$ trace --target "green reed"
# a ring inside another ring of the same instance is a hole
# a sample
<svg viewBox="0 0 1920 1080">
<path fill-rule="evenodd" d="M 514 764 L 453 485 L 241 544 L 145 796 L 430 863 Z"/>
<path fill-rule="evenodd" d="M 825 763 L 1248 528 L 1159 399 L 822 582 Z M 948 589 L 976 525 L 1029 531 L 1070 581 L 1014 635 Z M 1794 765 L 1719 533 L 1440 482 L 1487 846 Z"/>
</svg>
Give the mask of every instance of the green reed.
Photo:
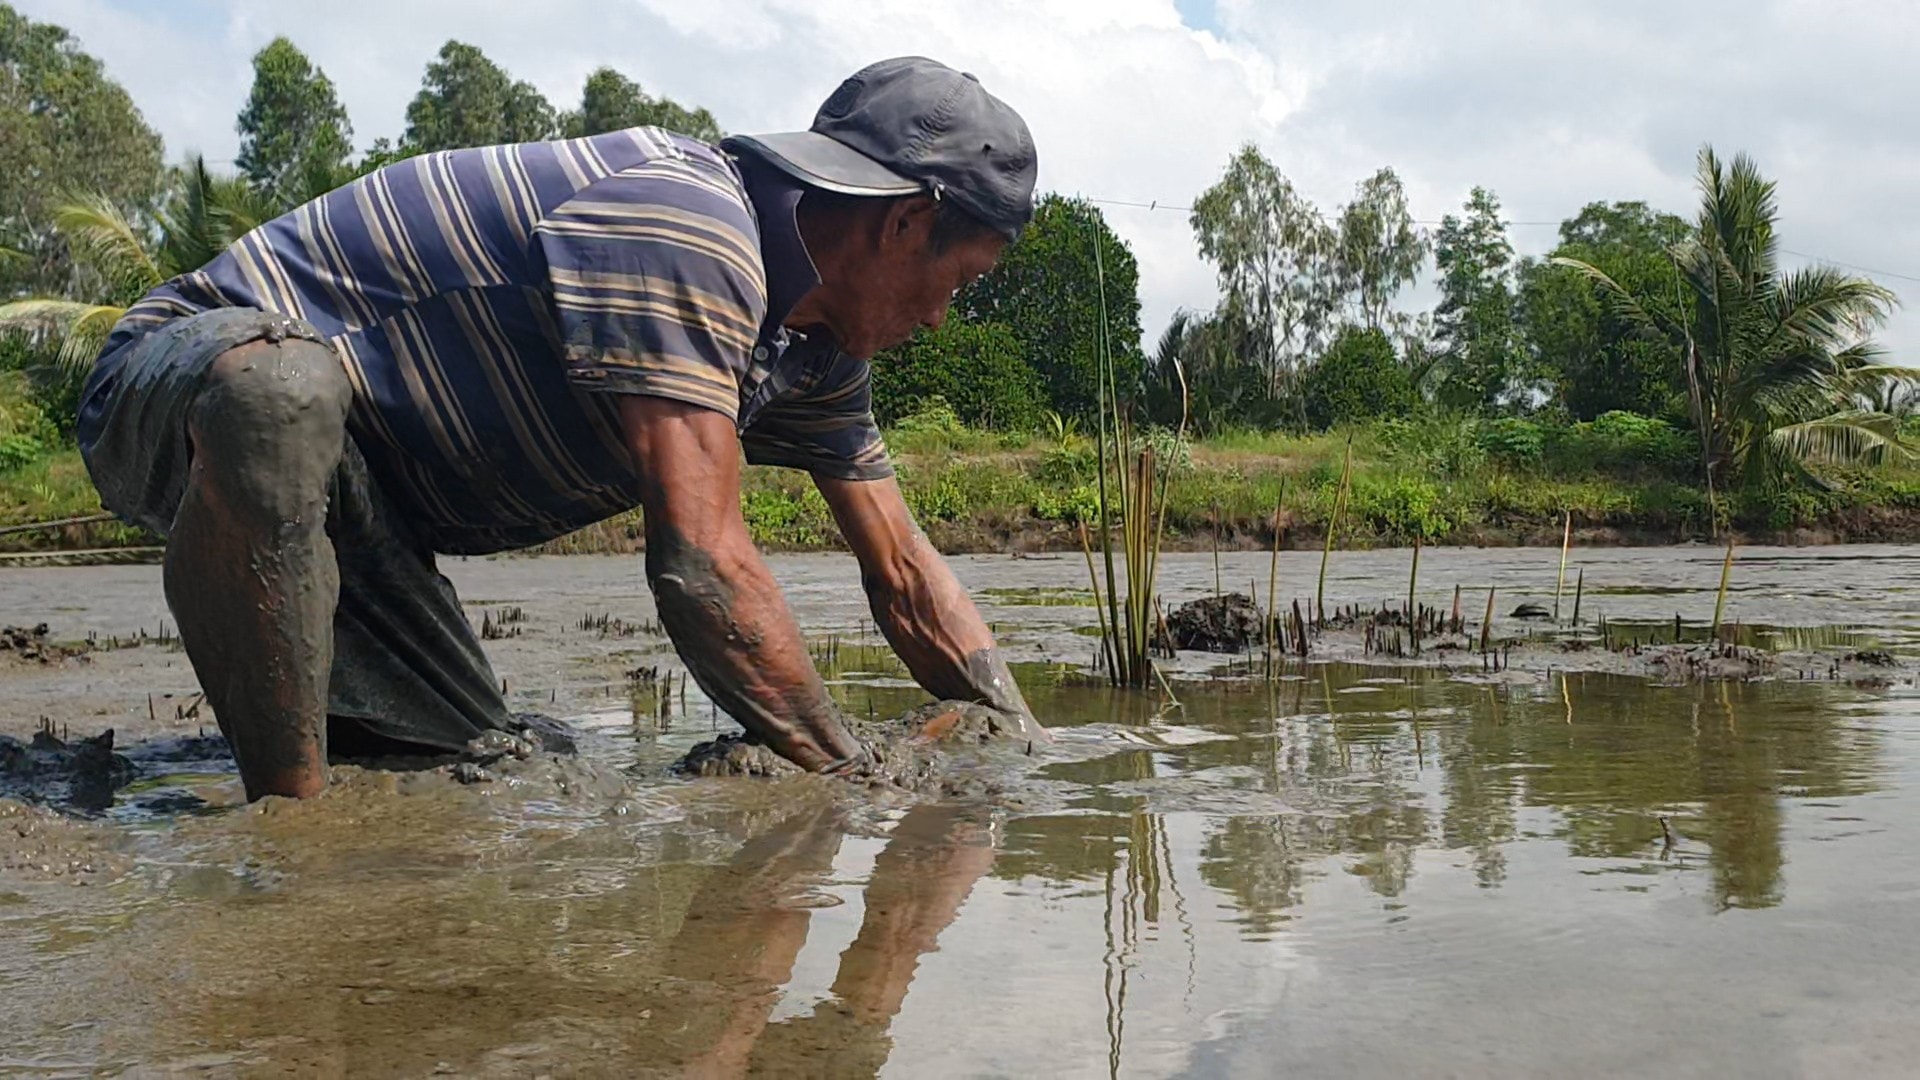
<svg viewBox="0 0 1920 1080">
<path fill-rule="evenodd" d="M 1163 542 L 1173 461 L 1157 461 L 1152 447 L 1137 437 L 1118 390 L 1107 320 L 1104 268 L 1096 236 L 1093 244 L 1099 297 L 1100 329 L 1097 343 L 1098 425 L 1096 444 L 1096 493 L 1100 552 L 1105 578 L 1104 604 L 1093 557 L 1093 546 L 1083 529 L 1083 541 L 1107 658 L 1108 676 L 1113 685 L 1145 689 L 1158 675 L 1150 657 L 1158 623 L 1153 591 Z M 1175 370 L 1182 390 L 1183 410 L 1176 441 L 1184 437 L 1187 423 L 1185 375 L 1176 361 Z M 1117 519 L 1119 558 L 1116 563 L 1114 526 Z M 1122 571 L 1126 582 L 1124 596 L 1121 590 Z"/>
</svg>

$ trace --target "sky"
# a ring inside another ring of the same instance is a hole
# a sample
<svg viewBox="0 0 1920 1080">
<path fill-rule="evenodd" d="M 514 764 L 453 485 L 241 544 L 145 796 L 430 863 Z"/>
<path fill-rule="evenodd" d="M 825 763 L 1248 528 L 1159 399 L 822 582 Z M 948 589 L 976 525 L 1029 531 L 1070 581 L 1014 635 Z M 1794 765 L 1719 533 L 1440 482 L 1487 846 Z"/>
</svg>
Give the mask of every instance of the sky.
<svg viewBox="0 0 1920 1080">
<path fill-rule="evenodd" d="M 1362 178 L 1389 164 L 1403 177 L 1415 217 L 1434 224 L 1481 184 L 1502 200 L 1519 254 L 1544 254 L 1559 224 L 1589 201 L 1638 199 L 1692 217 L 1695 152 L 1709 142 L 1724 156 L 1746 150 L 1779 182 L 1780 238 L 1789 266 L 1817 258 L 1864 271 L 1913 301 L 1880 337 L 1896 361 L 1920 364 L 1920 129 L 1908 112 L 1920 95 L 1920 5 L 1866 0 L 1703 0 L 1579 5 L 1511 0 L 1284 2 L 1275 0 L 583 0 L 164 0 L 10 0 L 23 14 L 69 27 L 129 90 L 174 157 L 193 149 L 224 162 L 238 149 L 233 122 L 250 86 L 250 55 L 284 33 L 329 73 L 350 113 L 358 145 L 399 134 L 425 65 L 448 37 L 472 43 L 563 108 L 575 103 L 588 72 L 611 64 L 655 92 L 710 109 L 729 132 L 799 129 L 843 77 L 876 58 L 927 55 L 971 72 L 1027 118 L 1038 147 L 1042 188 L 1094 198 L 1138 258 L 1147 346 L 1176 307 L 1210 308 L 1218 295 L 1211 269 L 1198 259 L 1184 206 L 1216 179 L 1237 147 L 1252 141 L 1323 211 L 1335 212 Z M 1424 306 L 1433 300 L 1430 268 L 1402 306 Z"/>
</svg>

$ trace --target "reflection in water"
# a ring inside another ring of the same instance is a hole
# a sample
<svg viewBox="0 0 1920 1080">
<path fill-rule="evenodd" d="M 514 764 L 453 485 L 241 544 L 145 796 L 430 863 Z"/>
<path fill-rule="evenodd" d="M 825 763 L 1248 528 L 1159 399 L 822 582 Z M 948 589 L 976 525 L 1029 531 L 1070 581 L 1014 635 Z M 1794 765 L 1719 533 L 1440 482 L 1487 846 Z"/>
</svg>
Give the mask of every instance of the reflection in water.
<svg viewBox="0 0 1920 1080">
<path fill-rule="evenodd" d="M 877 858 L 864 893 L 864 915 L 857 938 L 841 953 L 831 995 L 806 1015 L 768 1022 L 807 938 L 812 915 L 805 903 L 807 886 L 827 876 L 844 835 L 835 811 L 795 814 L 749 842 L 694 898 L 685 925 L 668 951 L 664 967 L 678 978 L 707 981 L 727 992 L 731 1000 L 714 1011 L 709 1046 L 690 1057 L 688 1070 L 703 1075 L 736 1075 L 751 1069 L 786 1075 L 874 1076 L 889 1055 L 888 1025 L 901 1006 L 921 956 L 930 950 L 994 858 L 985 828 L 958 809 L 923 805 L 906 812 Z"/>
<path fill-rule="evenodd" d="M 354 1075 L 521 1075 L 564 1063 L 590 1074 L 828 1076 L 1086 1069 L 1103 1055 L 1108 1074 L 1185 1072 L 1191 1046 L 1223 1035 L 1250 1002 L 1348 1005 L 1302 973 L 1373 964 L 1393 987 L 1443 986 L 1480 966 L 1524 962 L 1546 937 L 1568 970 L 1604 963 L 1622 944 L 1579 936 L 1663 884 L 1695 918 L 1788 904 L 1814 881 L 1789 875 L 1789 860 L 1809 857 L 1806 815 L 1887 786 L 1885 699 L 1836 684 L 1786 681 L 1659 687 L 1617 676 L 1559 674 L 1532 683 L 1455 680 L 1443 673 L 1313 665 L 1284 683 L 1183 685 L 1180 711 L 1067 685 L 1035 685 L 1031 697 L 1063 736 L 1034 783 L 1037 812 L 934 804 L 881 811 L 822 781 L 667 784 L 629 815 L 542 805 L 484 806 L 465 794 L 405 799 L 348 789 L 317 803 L 178 822 L 143 841 L 151 869 L 100 911 L 27 902 L 1 908 L 0 973 L 22 980 L 21 1007 L 0 1022 L 0 1064 L 61 1059 L 121 1068 L 291 1069 Z M 1363 948 L 1407 927 L 1451 929 L 1452 967 L 1403 949 L 1384 961 Z M 851 709 L 904 693 L 843 680 L 836 688 Z M 73 1024 L 89 999 L 116 1002 L 111 1025 Z M 930 1030 L 964 1045 L 935 1050 Z"/>
</svg>

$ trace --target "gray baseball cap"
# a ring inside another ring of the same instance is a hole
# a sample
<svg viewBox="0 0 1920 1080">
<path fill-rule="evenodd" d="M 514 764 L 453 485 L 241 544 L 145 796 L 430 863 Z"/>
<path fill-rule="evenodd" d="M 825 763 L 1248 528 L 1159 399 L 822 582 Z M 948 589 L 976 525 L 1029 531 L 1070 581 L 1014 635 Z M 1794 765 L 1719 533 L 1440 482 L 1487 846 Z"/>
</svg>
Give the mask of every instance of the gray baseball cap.
<svg viewBox="0 0 1920 1080">
<path fill-rule="evenodd" d="M 730 152 L 765 160 L 809 186 L 850 195 L 898 196 L 931 191 L 936 198 L 950 198 L 970 214 L 1013 240 L 1032 217 L 1037 160 L 1030 132 L 1018 113 L 984 89 L 976 78 L 924 57 L 904 57 L 877 62 L 850 77 L 824 102 L 808 131 L 731 137 L 720 145 Z"/>
</svg>

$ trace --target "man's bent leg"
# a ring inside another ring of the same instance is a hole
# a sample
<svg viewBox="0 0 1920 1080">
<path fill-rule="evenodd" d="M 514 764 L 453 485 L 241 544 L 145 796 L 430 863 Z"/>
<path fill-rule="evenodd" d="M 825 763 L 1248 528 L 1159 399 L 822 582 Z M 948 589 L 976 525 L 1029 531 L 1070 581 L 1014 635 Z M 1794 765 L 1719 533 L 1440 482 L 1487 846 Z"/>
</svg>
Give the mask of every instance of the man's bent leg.
<svg viewBox="0 0 1920 1080">
<path fill-rule="evenodd" d="M 335 496 L 329 519 L 340 573 L 339 601 L 334 623 L 334 654 L 328 709 L 349 755 L 371 742 L 393 753 L 408 748 L 430 754 L 459 751 L 478 735 L 515 727 L 495 675 L 451 584 L 439 573 L 431 548 L 371 473 L 351 437 L 335 478 Z"/>
<path fill-rule="evenodd" d="M 165 595 L 180 627 L 182 641 L 238 763 L 248 798 L 316 795 L 326 784 L 325 718 L 339 577 L 327 526 L 329 485 L 342 454 L 352 390 L 338 359 L 326 345 L 298 338 L 255 341 L 224 352 L 210 364 L 187 419 L 193 462 L 169 535 L 164 570 Z"/>
</svg>

